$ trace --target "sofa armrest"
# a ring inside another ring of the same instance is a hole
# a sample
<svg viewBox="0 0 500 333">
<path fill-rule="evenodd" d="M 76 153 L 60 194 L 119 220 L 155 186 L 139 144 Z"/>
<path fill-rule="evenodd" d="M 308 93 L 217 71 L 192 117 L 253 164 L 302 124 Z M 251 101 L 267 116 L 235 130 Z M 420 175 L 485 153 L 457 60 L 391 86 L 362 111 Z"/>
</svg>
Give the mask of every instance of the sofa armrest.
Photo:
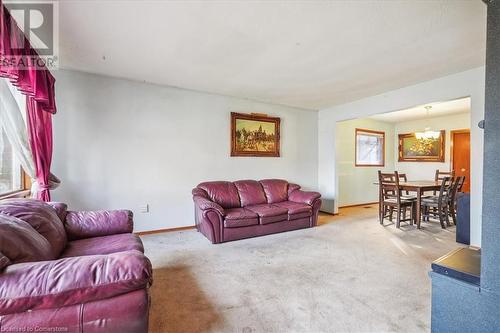
<svg viewBox="0 0 500 333">
<path fill-rule="evenodd" d="M 295 190 L 289 194 L 289 200 L 295 202 L 300 203 L 304 203 L 309 205 L 312 206 L 316 200 L 321 198 L 321 194 L 317 192 L 312 192 L 299 190 Z"/>
<path fill-rule="evenodd" d="M 66 215 L 65 224 L 66 231 L 70 240 L 80 239 L 118 234 L 133 232 L 133 213 L 128 210 L 114 210 L 112 211 L 68 211 Z"/>
<path fill-rule="evenodd" d="M 297 190 L 300 190 L 301 188 L 301 186 L 297 184 L 291 183 L 289 183 L 288 188 L 288 195 L 289 195 L 293 192 Z"/>
<path fill-rule="evenodd" d="M 150 261 L 140 251 L 130 251 L 104 255 L 73 257 L 50 261 L 35 262 L 15 264 L 7 267 L 0 275 L 0 315 L 10 314 L 39 309 L 55 308 L 105 299 L 148 287 L 152 282 L 152 270 Z"/>
<path fill-rule="evenodd" d="M 221 216 L 225 216 L 225 212 L 223 208 L 218 204 L 206 198 L 199 196 L 193 196 L 193 200 L 194 200 L 196 206 L 203 211 L 212 209 L 219 213 Z"/>
<path fill-rule="evenodd" d="M 67 204 L 59 202 L 46 202 L 55 209 L 56 213 L 62 222 L 64 222 L 66 218 L 67 210 Z"/>
</svg>

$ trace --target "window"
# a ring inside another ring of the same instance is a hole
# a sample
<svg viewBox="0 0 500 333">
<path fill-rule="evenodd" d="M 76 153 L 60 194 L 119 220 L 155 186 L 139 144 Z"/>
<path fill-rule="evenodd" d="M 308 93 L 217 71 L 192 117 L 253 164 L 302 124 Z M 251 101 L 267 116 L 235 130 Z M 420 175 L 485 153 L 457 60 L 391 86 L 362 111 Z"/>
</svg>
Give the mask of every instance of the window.
<svg viewBox="0 0 500 333">
<path fill-rule="evenodd" d="M 25 96 L 20 93 L 9 83 L 7 79 L 0 78 L 0 198 L 4 198 L 7 195 L 21 195 L 20 191 L 26 190 L 31 184 L 31 182 L 23 170 L 20 162 L 15 151 L 15 147 L 12 146 L 7 134 L 13 134 L 17 126 L 22 126 L 25 122 L 25 113 L 24 109 L 25 101 Z M 21 112 L 21 119 L 15 117 L 16 113 Z"/>
<path fill-rule="evenodd" d="M 374 131 L 363 129 L 356 129 L 355 134 L 355 166 L 385 166 L 385 132 Z"/>
<path fill-rule="evenodd" d="M 0 130 L 0 196 L 10 193 L 22 190 L 24 189 L 24 174 L 22 170 L 21 166 L 19 162 L 16 158 L 11 146 L 4 132 Z"/>
</svg>

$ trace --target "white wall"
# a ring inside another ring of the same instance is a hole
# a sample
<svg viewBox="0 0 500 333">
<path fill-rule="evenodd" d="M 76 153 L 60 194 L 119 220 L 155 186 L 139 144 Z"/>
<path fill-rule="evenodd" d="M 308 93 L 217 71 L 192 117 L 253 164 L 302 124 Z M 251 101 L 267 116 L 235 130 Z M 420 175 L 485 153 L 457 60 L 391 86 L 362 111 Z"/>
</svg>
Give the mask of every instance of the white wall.
<svg viewBox="0 0 500 333">
<path fill-rule="evenodd" d="M 450 164 L 451 150 L 451 131 L 459 129 L 469 129 L 471 126 L 471 115 L 467 113 L 438 117 L 397 123 L 395 126 L 395 152 L 396 156 L 395 163 L 395 170 L 406 173 L 410 180 L 424 180 L 433 179 L 435 174 L 436 169 L 447 171 L 451 170 Z M 422 131 L 425 127 L 430 127 L 434 130 L 446 130 L 445 145 L 445 162 L 441 163 L 435 162 L 398 162 L 398 134 L 407 133 L 412 133 L 418 131 Z"/>
<path fill-rule="evenodd" d="M 378 187 L 372 183 L 377 181 L 377 170 L 394 171 L 394 124 L 379 121 L 367 118 L 339 122 L 337 123 L 336 132 L 336 137 L 337 165 L 339 186 L 338 205 L 343 206 L 362 204 L 378 201 Z M 385 132 L 385 167 L 355 167 L 355 129 L 357 128 L 373 130 Z"/>
<path fill-rule="evenodd" d="M 53 171 L 62 181 L 61 187 L 53 192 L 53 199 L 67 202 L 71 209 L 107 209 L 126 208 L 134 211 L 137 231 L 188 226 L 194 224 L 191 189 L 201 181 L 274 178 L 282 178 L 299 184 L 308 189 L 317 189 L 317 112 L 238 99 L 69 71 L 56 71 L 58 112 L 54 119 L 54 149 Z M 250 113 L 255 112 L 281 117 L 281 158 L 230 157 L 230 111 Z M 139 207 L 146 203 L 150 205 L 150 214 L 139 213 Z"/>
<path fill-rule="evenodd" d="M 480 246 L 481 238 L 482 173 L 483 159 L 483 132 L 475 125 L 484 117 L 485 67 L 481 67 L 407 87 L 363 99 L 357 101 L 320 110 L 318 120 L 318 143 L 319 147 L 318 184 L 325 203 L 323 210 L 335 210 L 339 185 L 336 165 L 335 130 L 337 121 L 359 118 L 381 113 L 400 110 L 432 102 L 445 101 L 467 96 L 471 96 L 471 176 L 472 180 L 471 195 L 471 241 L 472 245 Z"/>
</svg>

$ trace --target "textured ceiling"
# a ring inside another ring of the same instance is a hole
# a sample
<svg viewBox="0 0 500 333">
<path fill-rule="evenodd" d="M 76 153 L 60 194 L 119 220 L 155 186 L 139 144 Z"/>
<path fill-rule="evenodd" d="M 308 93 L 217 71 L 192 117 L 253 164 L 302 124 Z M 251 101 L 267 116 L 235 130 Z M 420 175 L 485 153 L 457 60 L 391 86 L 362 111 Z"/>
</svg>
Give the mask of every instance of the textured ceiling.
<svg viewBox="0 0 500 333">
<path fill-rule="evenodd" d="M 484 65 L 486 7 L 480 0 L 414 1 L 151 1 L 69 1 L 60 1 L 60 29 L 61 67 L 118 77 L 311 109 L 323 108 Z"/>
</svg>

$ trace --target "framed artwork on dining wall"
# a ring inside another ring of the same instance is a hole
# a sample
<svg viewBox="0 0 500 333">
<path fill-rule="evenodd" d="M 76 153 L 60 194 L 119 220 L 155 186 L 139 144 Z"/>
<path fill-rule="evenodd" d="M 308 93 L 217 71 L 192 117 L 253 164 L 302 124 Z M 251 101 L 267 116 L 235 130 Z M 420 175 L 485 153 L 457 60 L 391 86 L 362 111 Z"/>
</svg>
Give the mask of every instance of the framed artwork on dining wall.
<svg viewBox="0 0 500 333">
<path fill-rule="evenodd" d="M 237 113 L 231 112 L 231 156 L 275 157 L 280 157 L 280 118 L 274 117 L 270 117 L 260 114 L 249 114 Z"/>
<path fill-rule="evenodd" d="M 399 162 L 445 162 L 445 130 L 440 130 L 438 137 L 418 138 L 415 133 L 399 134 Z"/>
</svg>

